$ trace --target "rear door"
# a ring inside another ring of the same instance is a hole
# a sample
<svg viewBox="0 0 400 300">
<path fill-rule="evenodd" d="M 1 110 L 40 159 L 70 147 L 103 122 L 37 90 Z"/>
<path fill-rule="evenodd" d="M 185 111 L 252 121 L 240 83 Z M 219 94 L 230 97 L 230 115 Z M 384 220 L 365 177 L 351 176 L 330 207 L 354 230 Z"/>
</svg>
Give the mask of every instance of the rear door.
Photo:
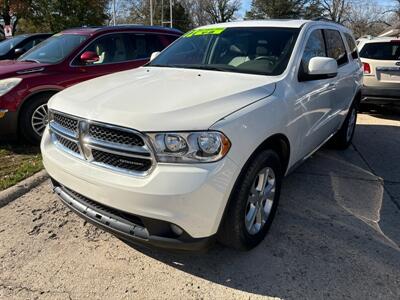
<svg viewBox="0 0 400 300">
<path fill-rule="evenodd" d="M 341 32 L 335 29 L 324 29 L 324 33 L 327 49 L 327 56 L 333 58 L 337 61 L 338 67 L 338 74 L 335 81 L 332 82 L 335 86 L 331 100 L 331 112 L 329 117 L 332 121 L 334 127 L 333 130 L 337 130 L 341 125 L 346 115 L 346 112 L 353 100 L 358 89 L 359 84 L 360 68 L 358 61 L 354 60 L 354 58 L 350 56 L 344 42 L 344 37 Z"/>
<path fill-rule="evenodd" d="M 399 89 L 400 81 L 400 40 L 394 40 L 386 42 L 376 42 L 366 43 L 361 50 L 360 53 L 364 65 L 364 84 L 369 87 L 392 88 Z"/>
</svg>

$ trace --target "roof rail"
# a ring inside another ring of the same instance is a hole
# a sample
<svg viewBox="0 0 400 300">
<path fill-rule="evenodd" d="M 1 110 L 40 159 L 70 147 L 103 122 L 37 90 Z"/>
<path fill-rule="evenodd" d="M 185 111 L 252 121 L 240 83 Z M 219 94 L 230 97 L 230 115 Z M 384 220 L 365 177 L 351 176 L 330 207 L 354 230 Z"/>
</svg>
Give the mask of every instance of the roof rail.
<svg viewBox="0 0 400 300">
<path fill-rule="evenodd" d="M 363 35 L 365 36 L 361 36 L 360 39 L 366 39 L 371 40 L 375 38 L 371 35 Z"/>
<path fill-rule="evenodd" d="M 324 17 L 316 17 L 310 20 L 315 21 L 320 21 L 329 22 L 341 25 L 341 24 L 328 18 Z"/>
</svg>

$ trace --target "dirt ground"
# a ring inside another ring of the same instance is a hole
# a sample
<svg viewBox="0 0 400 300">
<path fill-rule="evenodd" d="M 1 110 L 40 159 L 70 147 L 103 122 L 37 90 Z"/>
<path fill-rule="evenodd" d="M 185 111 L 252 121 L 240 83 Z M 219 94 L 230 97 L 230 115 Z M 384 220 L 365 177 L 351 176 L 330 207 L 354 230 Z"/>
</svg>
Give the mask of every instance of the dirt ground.
<svg viewBox="0 0 400 300">
<path fill-rule="evenodd" d="M 400 117 L 361 114 L 359 119 L 353 147 L 343 152 L 326 149 L 321 150 L 284 181 L 279 211 L 269 235 L 259 247 L 249 252 L 237 252 L 217 245 L 206 254 L 177 254 L 156 250 L 133 248 L 82 220 L 63 206 L 51 190 L 50 183 L 46 182 L 15 201 L 0 209 L 0 299 L 243 299 L 254 299 L 268 297 L 290 299 L 400 299 Z"/>
</svg>

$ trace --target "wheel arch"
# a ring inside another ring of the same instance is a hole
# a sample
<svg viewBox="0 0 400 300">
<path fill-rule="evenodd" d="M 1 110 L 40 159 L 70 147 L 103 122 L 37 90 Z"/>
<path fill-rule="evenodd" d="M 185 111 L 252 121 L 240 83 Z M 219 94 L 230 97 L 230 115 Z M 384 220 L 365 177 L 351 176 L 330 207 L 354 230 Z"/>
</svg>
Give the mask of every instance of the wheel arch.
<svg viewBox="0 0 400 300">
<path fill-rule="evenodd" d="M 27 106 L 31 100 L 42 95 L 46 95 L 46 93 L 50 97 L 57 93 L 61 91 L 62 90 L 56 89 L 45 89 L 47 90 L 42 90 L 32 93 L 23 99 L 23 100 L 18 110 L 18 124 L 21 113 Z"/>
<path fill-rule="evenodd" d="M 26 106 L 32 99 L 42 95 L 49 95 L 50 97 L 55 94 L 61 91 L 61 89 L 44 89 L 46 90 L 42 90 L 36 91 L 30 94 L 23 99 L 21 104 L 19 108 L 19 112 L 23 110 Z"/>
<path fill-rule="evenodd" d="M 24 112 L 28 107 L 29 103 L 31 103 L 32 100 L 36 98 L 44 95 L 48 95 L 49 98 L 60 91 L 62 90 L 54 89 L 45 89 L 47 90 L 43 90 L 35 92 L 26 97 L 22 102 L 22 103 L 19 108 L 17 115 L 17 132 L 19 136 L 21 136 L 22 120 L 22 116 Z"/>
<path fill-rule="evenodd" d="M 264 140 L 253 152 L 246 163 L 244 169 L 246 166 L 256 154 L 263 150 L 269 149 L 273 150 L 277 153 L 280 158 L 282 165 L 284 173 L 285 174 L 287 170 L 289 163 L 290 157 L 290 153 L 291 149 L 289 140 L 286 135 L 279 133 L 271 136 Z"/>
<path fill-rule="evenodd" d="M 251 154 L 244 164 L 239 173 L 232 188 L 221 218 L 220 221 L 217 232 L 217 236 L 221 234 L 224 229 L 224 223 L 230 206 L 232 201 L 232 198 L 236 191 L 239 184 L 242 180 L 247 168 L 256 155 L 261 152 L 268 149 L 275 151 L 278 155 L 282 164 L 282 177 L 286 174 L 288 168 L 290 157 L 290 142 L 286 135 L 281 133 L 277 133 L 270 136 L 263 141 Z"/>
</svg>

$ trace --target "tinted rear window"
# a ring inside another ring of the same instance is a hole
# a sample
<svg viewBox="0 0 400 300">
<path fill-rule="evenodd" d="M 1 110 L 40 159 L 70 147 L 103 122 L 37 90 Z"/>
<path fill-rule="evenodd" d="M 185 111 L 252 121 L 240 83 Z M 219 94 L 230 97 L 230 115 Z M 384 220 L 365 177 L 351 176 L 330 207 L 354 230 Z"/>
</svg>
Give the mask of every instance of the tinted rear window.
<svg viewBox="0 0 400 300">
<path fill-rule="evenodd" d="M 379 43 L 370 43 L 365 45 L 360 52 L 360 57 L 379 60 L 400 60 L 400 40 L 399 42 L 395 41 L 397 42 L 383 43 L 385 42 Z"/>
</svg>

